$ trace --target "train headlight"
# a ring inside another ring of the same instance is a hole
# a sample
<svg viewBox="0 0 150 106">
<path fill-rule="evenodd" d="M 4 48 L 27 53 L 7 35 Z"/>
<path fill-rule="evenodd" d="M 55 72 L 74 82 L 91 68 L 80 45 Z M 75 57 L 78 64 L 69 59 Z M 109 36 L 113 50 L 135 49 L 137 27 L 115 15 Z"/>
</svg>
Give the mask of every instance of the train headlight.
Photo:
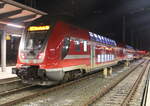
<svg viewBox="0 0 150 106">
<path fill-rule="evenodd" d="M 39 59 L 41 59 L 43 57 L 44 53 L 38 53 L 40 54 L 36 57 Z"/>
<path fill-rule="evenodd" d="M 26 54 L 22 53 L 20 55 L 22 59 L 25 59 L 25 55 Z"/>
</svg>

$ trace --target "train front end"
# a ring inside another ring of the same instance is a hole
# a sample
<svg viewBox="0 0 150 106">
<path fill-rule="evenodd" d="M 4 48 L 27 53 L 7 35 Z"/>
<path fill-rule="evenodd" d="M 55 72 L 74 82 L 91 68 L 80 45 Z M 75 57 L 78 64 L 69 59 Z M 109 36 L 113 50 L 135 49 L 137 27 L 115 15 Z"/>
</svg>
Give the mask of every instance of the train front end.
<svg viewBox="0 0 150 106">
<path fill-rule="evenodd" d="M 33 84 L 34 83 L 38 84 L 43 83 L 40 81 L 46 80 L 45 73 L 43 72 L 45 71 L 40 68 L 45 62 L 45 58 L 47 45 L 48 37 L 50 29 L 50 26 L 48 25 L 44 25 L 46 26 L 31 26 L 27 29 L 26 34 L 23 35 L 21 39 L 19 48 L 18 57 L 16 68 L 13 68 L 12 71 L 13 74 L 17 74 L 18 77 L 21 78 L 24 83 L 29 83 Z"/>
</svg>

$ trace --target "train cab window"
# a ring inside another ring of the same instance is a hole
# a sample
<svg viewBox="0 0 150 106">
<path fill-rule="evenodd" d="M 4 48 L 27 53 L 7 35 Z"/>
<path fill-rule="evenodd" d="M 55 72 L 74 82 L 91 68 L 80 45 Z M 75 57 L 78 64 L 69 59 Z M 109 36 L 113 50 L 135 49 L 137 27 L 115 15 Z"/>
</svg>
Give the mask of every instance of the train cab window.
<svg viewBox="0 0 150 106">
<path fill-rule="evenodd" d="M 25 40 L 22 41 L 26 44 L 25 45 L 24 49 L 27 50 L 34 50 L 32 49 L 37 50 L 41 50 L 44 45 L 45 47 L 47 39 L 48 35 L 48 33 L 47 35 L 48 31 L 28 31 L 25 37 Z"/>
<path fill-rule="evenodd" d="M 68 37 L 67 36 L 64 40 L 62 48 L 62 59 L 66 56 L 69 50 L 70 42 L 70 38 Z"/>
<path fill-rule="evenodd" d="M 74 41 L 75 45 L 75 49 L 76 51 L 80 51 L 80 41 L 78 40 L 76 40 Z"/>
<path fill-rule="evenodd" d="M 84 52 L 87 52 L 87 41 L 84 41 L 83 44 L 83 48 Z"/>
</svg>

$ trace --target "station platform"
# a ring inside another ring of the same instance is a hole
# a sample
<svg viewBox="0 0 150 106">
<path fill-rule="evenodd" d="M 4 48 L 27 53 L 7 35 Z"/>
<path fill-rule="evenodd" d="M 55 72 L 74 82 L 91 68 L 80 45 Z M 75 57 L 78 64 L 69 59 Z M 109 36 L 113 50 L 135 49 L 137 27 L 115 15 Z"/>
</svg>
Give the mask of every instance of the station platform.
<svg viewBox="0 0 150 106">
<path fill-rule="evenodd" d="M 0 66 L 0 79 L 4 79 L 9 78 L 18 77 L 14 74 L 12 74 L 12 68 L 16 67 L 14 66 L 10 66 L 6 67 L 5 73 L 4 71 L 3 73 Z"/>
</svg>

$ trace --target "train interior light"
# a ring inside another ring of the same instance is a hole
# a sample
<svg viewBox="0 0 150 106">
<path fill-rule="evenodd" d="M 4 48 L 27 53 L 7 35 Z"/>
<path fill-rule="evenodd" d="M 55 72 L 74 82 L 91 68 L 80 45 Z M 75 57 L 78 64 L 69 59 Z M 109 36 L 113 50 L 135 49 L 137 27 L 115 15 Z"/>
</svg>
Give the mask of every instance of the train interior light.
<svg viewBox="0 0 150 106">
<path fill-rule="evenodd" d="M 7 26 L 9 26 L 19 28 L 26 28 L 24 26 L 16 24 L 8 23 Z"/>
</svg>

